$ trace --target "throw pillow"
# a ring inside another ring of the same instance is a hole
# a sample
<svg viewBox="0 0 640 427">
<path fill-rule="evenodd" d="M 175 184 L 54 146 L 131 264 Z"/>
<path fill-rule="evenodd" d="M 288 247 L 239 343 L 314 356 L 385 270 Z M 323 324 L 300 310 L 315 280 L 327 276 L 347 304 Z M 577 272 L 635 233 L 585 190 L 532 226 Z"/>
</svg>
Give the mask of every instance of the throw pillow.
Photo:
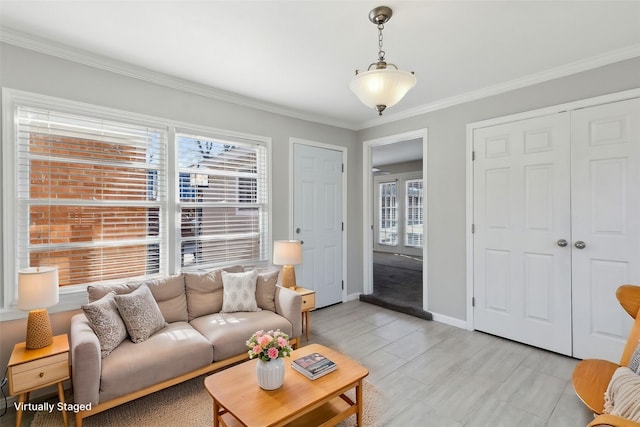
<svg viewBox="0 0 640 427">
<path fill-rule="evenodd" d="M 149 338 L 152 334 L 166 326 L 166 322 L 149 288 L 145 285 L 141 285 L 138 289 L 128 294 L 120 295 L 115 295 L 116 304 L 131 339 L 135 343 L 142 342 Z"/>
<path fill-rule="evenodd" d="M 244 267 L 238 265 L 201 273 L 191 272 L 185 273 L 185 278 L 186 294 L 188 313 L 188 321 L 206 315 L 220 312 L 222 308 L 223 294 L 223 288 L 221 272 L 225 271 L 233 273 L 244 272 Z"/>
<path fill-rule="evenodd" d="M 256 287 L 256 301 L 259 308 L 266 310 L 276 312 L 275 299 L 277 281 L 279 274 L 279 269 L 271 272 L 259 273 L 257 278 Z"/>
<path fill-rule="evenodd" d="M 628 368 L 632 371 L 637 374 L 640 374 L 640 342 L 639 342 L 632 356 L 628 365 Z"/>
<path fill-rule="evenodd" d="M 221 312 L 226 313 L 244 311 L 249 312 L 262 310 L 257 306 L 256 297 L 256 283 L 258 274 L 254 269 L 248 272 L 238 273 L 229 273 L 222 270 L 223 294 L 223 304 Z"/>
<path fill-rule="evenodd" d="M 121 343 L 127 338 L 127 329 L 120 316 L 116 305 L 115 298 L 116 293 L 112 291 L 99 300 L 82 306 L 85 315 L 99 340 L 102 358 L 106 357 Z"/>
</svg>

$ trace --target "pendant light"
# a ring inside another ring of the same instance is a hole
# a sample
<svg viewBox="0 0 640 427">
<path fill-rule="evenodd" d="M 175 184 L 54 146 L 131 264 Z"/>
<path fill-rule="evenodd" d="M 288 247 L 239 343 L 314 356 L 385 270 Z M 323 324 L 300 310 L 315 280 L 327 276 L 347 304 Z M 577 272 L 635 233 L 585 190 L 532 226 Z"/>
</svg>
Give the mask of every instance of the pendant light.
<svg viewBox="0 0 640 427">
<path fill-rule="evenodd" d="M 395 64 L 385 62 L 385 52 L 383 48 L 383 33 L 384 25 L 392 17 L 392 9 L 386 6 L 379 6 L 369 12 L 369 20 L 378 27 L 378 41 L 379 49 L 377 62 L 370 64 L 367 71 L 361 72 L 356 69 L 356 74 L 350 84 L 350 88 L 363 104 L 378 111 L 379 115 L 387 108 L 397 104 L 416 83 L 416 79 L 413 72 L 401 71 Z"/>
</svg>

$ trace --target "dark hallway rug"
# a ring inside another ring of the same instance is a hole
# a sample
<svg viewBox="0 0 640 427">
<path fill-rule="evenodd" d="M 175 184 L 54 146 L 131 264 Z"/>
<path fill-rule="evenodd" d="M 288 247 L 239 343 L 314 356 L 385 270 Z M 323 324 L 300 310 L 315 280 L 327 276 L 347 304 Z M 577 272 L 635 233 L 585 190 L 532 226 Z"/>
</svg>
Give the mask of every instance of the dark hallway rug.
<svg viewBox="0 0 640 427">
<path fill-rule="evenodd" d="M 418 317 L 428 320 L 432 320 L 432 315 L 422 309 L 423 294 L 422 271 L 422 257 L 418 257 L 380 252 L 373 252 L 373 293 L 368 295 L 361 295 L 359 300 Z"/>
</svg>

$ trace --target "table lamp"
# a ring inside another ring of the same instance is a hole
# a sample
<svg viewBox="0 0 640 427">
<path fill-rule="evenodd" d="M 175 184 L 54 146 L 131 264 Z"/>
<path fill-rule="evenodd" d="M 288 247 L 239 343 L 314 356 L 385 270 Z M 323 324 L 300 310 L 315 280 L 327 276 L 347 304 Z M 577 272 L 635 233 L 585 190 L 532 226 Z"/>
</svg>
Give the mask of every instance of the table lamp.
<svg viewBox="0 0 640 427">
<path fill-rule="evenodd" d="M 302 263 L 302 255 L 301 242 L 294 240 L 283 240 L 279 241 L 274 241 L 273 258 L 273 265 L 282 265 L 282 281 L 281 283 L 283 287 L 296 287 L 295 270 L 293 266 Z"/>
<path fill-rule="evenodd" d="M 27 325 L 26 344 L 26 349 L 39 349 L 52 344 L 53 340 L 52 330 L 49 316 L 46 308 L 57 304 L 59 300 L 58 273 L 58 267 L 44 266 L 42 267 L 31 267 L 24 269 L 18 270 L 18 308 L 22 310 L 29 310 Z"/>
</svg>

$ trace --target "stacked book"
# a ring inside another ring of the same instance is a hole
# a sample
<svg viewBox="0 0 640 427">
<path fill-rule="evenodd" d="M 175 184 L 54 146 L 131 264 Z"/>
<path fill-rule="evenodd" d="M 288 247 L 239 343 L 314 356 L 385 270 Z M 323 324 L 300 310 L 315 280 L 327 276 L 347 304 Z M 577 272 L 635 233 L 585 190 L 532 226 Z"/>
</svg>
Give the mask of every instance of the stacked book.
<svg viewBox="0 0 640 427">
<path fill-rule="evenodd" d="M 314 380 L 337 369 L 337 365 L 333 361 L 318 353 L 313 353 L 295 360 L 291 364 L 292 368 L 301 373 L 311 380 Z"/>
</svg>

